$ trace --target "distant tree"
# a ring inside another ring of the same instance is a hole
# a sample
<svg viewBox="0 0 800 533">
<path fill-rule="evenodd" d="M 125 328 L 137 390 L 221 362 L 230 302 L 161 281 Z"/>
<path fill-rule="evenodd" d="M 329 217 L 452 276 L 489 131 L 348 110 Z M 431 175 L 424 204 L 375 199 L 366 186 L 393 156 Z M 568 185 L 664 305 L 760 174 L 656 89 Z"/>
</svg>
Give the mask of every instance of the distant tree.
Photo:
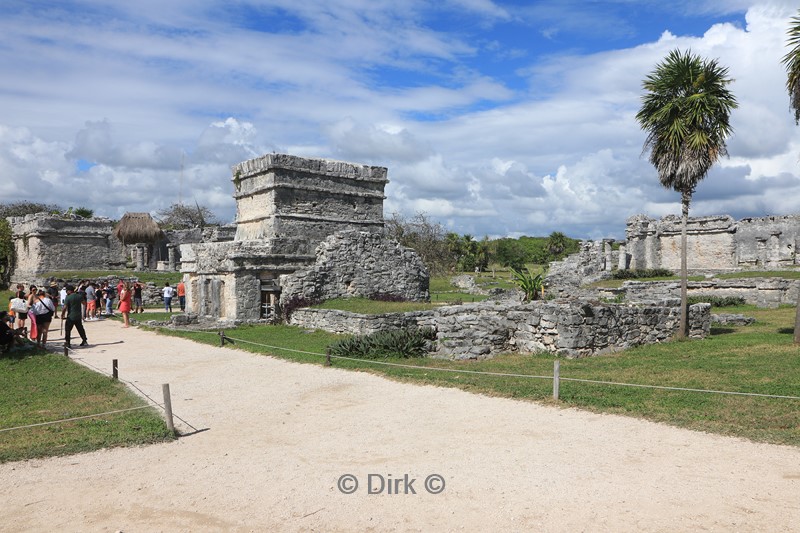
<svg viewBox="0 0 800 533">
<path fill-rule="evenodd" d="M 787 33 L 788 37 L 787 44 L 790 48 L 789 52 L 785 55 L 782 61 L 787 69 L 787 78 L 786 87 L 788 91 L 790 99 L 790 107 L 793 111 L 796 124 L 800 124 L 800 9 L 797 15 L 791 19 Z M 796 307 L 796 318 L 794 330 L 794 344 L 800 344 L 800 295 L 798 295 L 798 301 Z M 796 249 L 794 253 L 800 253 Z"/>
<path fill-rule="evenodd" d="M 518 240 L 507 238 L 496 240 L 495 249 L 495 258 L 502 266 L 512 268 L 516 270 L 520 270 L 524 268 L 527 261 L 525 250 Z"/>
<path fill-rule="evenodd" d="M 11 226 L 6 218 L 0 218 L 0 287 L 7 288 L 10 281 L 10 275 L 14 265 L 14 249 Z"/>
<path fill-rule="evenodd" d="M 415 250 L 432 275 L 441 275 L 449 271 L 454 266 L 455 261 L 449 250 L 446 239 L 447 233 L 442 225 L 433 221 L 424 212 L 417 212 L 410 220 L 398 213 L 394 213 L 384 221 L 384 232 L 387 236 L 396 240 L 402 245 Z"/>
<path fill-rule="evenodd" d="M 162 228 L 169 229 L 181 229 L 202 228 L 208 225 L 219 224 L 212 210 L 205 206 L 201 206 L 197 203 L 193 206 L 177 203 L 167 208 L 157 212 L 156 216 Z"/>
<path fill-rule="evenodd" d="M 48 204 L 26 201 L 19 201 L 17 202 L 13 202 L 0 204 L 0 218 L 13 217 L 21 217 L 29 214 L 33 214 L 41 212 L 53 213 L 55 212 L 59 213 L 63 211 L 57 204 Z"/>
<path fill-rule="evenodd" d="M 687 284 L 687 250 L 686 239 L 689 206 L 696 187 L 720 156 L 727 155 L 726 138 L 731 135 L 730 112 L 739 105 L 727 86 L 732 81 L 728 76 L 728 69 L 720 66 L 716 60 L 707 60 L 691 53 L 674 50 L 644 80 L 643 87 L 647 92 L 642 98 L 642 106 L 635 118 L 647 133 L 643 151 L 650 152 L 649 160 L 655 166 L 661 184 L 680 193 L 682 200 L 681 267 L 681 317 L 677 337 L 685 339 L 688 323 Z"/>
<path fill-rule="evenodd" d="M 568 238 L 561 232 L 553 231 L 548 237 L 546 245 L 548 251 L 553 261 L 565 252 L 568 246 Z"/>
<path fill-rule="evenodd" d="M 72 214 L 88 219 L 94 217 L 94 210 L 84 207 L 79 207 L 72 210 Z"/>
</svg>

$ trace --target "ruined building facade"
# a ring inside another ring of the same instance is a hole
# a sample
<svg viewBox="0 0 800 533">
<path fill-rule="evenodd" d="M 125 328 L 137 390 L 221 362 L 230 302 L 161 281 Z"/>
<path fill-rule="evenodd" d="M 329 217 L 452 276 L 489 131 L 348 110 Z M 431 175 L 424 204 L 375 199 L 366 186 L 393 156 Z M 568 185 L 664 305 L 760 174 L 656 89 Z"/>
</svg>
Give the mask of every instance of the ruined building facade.
<svg viewBox="0 0 800 533">
<path fill-rule="evenodd" d="M 365 291 L 381 292 L 381 283 L 374 280 L 395 278 L 407 280 L 407 284 L 393 285 L 387 290 L 413 300 L 428 298 L 428 274 L 414 252 L 375 245 L 368 236 L 382 233 L 384 189 L 387 181 L 387 168 L 320 159 L 311 159 L 282 154 L 267 155 L 240 163 L 233 168 L 234 197 L 237 204 L 237 234 L 232 242 L 181 245 L 182 269 L 187 289 L 187 311 L 203 316 L 227 320 L 250 321 L 273 317 L 282 299 L 327 296 L 324 286 L 351 287 L 350 295 L 370 296 Z M 321 248 L 321 244 L 334 234 L 336 243 Z M 364 243 L 369 243 L 371 255 L 364 253 Z M 375 273 L 393 271 L 395 275 L 380 276 Z M 413 271 L 413 275 L 406 275 L 399 272 Z M 402 256 L 406 261 L 396 262 Z"/>
<path fill-rule="evenodd" d="M 690 217 L 687 227 L 687 247 L 689 262 L 688 267 L 692 270 L 719 271 L 749 269 L 780 269 L 800 264 L 797 249 L 800 244 L 800 215 L 775 216 L 756 218 L 747 218 L 737 221 L 729 216 Z M 626 242 L 620 249 L 618 268 L 642 269 L 663 268 L 676 271 L 680 269 L 681 245 L 681 218 L 676 216 L 668 216 L 658 220 L 642 215 L 637 215 L 627 219 Z"/>
</svg>

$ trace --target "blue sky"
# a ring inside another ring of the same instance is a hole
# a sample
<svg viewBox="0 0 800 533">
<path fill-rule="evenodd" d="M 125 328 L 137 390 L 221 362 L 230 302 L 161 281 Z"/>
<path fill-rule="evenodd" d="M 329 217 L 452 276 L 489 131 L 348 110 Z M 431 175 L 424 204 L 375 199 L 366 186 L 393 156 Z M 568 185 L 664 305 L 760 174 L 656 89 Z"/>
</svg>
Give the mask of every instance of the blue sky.
<svg viewBox="0 0 800 533">
<path fill-rule="evenodd" d="M 688 49 L 728 66 L 740 107 L 734 112 L 728 159 L 720 162 L 698 188 L 692 208 L 693 215 L 728 214 L 738 217 L 797 213 L 800 194 L 800 130 L 791 120 L 782 64 L 787 24 L 798 8 L 789 1 L 576 1 L 411 0 L 249 1 L 180 0 L 123 2 L 111 0 L 13 1 L 0 3 L 0 201 L 30 200 L 93 208 L 97 214 L 119 219 L 127 210 L 155 212 L 179 200 L 207 205 L 225 222 L 235 219 L 230 166 L 270 151 L 387 166 L 390 174 L 385 212 L 409 215 L 421 211 L 456 232 L 482 236 L 546 235 L 557 230 L 577 238 L 624 237 L 625 219 L 640 212 L 656 217 L 679 213 L 679 195 L 660 187 L 653 169 L 641 154 L 644 135 L 635 123 L 643 79 L 672 48 Z"/>
</svg>

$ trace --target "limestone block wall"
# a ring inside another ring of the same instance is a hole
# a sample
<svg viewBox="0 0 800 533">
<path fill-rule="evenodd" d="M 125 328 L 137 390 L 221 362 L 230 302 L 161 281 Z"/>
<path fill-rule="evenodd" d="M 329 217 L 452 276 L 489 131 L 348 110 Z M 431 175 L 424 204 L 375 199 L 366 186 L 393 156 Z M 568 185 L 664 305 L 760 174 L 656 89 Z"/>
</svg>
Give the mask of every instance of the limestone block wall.
<svg viewBox="0 0 800 533">
<path fill-rule="evenodd" d="M 55 217 L 45 213 L 9 218 L 17 258 L 13 276 L 14 281 L 23 281 L 31 279 L 44 272 L 70 270 L 104 270 L 123 267 L 125 262 L 115 255 L 123 253 L 121 247 L 113 245 L 111 236 L 112 226 L 110 219 L 101 218 L 83 219 L 77 218 Z"/>
<path fill-rule="evenodd" d="M 561 261 L 550 263 L 545 279 L 545 283 L 549 292 L 561 297 L 567 297 L 574 296 L 574 291 L 582 285 L 610 277 L 614 256 L 610 249 L 609 241 L 582 241 L 579 252 L 570 255 Z"/>
<path fill-rule="evenodd" d="M 713 279 L 688 283 L 687 292 L 689 296 L 742 297 L 747 304 L 774 308 L 780 305 L 796 305 L 800 288 L 800 280 L 790 280 L 775 278 L 743 278 L 725 280 Z M 649 282 L 625 281 L 620 289 L 598 289 L 598 296 L 612 298 L 621 295 L 628 301 L 635 301 L 668 298 L 679 298 L 680 292 L 680 284 L 676 281 L 655 281 Z"/>
<path fill-rule="evenodd" d="M 414 326 L 431 327 L 436 331 L 436 351 L 433 355 L 457 359 L 474 359 L 489 358 L 504 352 L 547 352 L 570 357 L 584 357 L 625 349 L 637 345 L 663 342 L 672 338 L 677 331 L 680 312 L 677 299 L 634 305 L 620 305 L 568 300 L 511 305 L 483 304 L 444 307 L 431 311 L 390 315 L 369 316 L 330 310 L 304 308 L 295 310 L 290 321 L 295 325 L 340 333 L 364 334 L 379 330 Z M 711 321 L 710 307 L 707 303 L 690 306 L 690 338 L 704 338 L 709 334 Z"/>
<path fill-rule="evenodd" d="M 334 232 L 349 229 L 380 231 L 383 226 L 383 203 L 387 172 L 386 168 L 321 159 L 309 159 L 283 154 L 269 154 L 240 163 L 233 168 L 234 197 L 237 202 L 237 223 L 236 240 L 281 239 L 304 239 L 308 244 L 307 254 L 312 252 L 317 243 Z"/>
<path fill-rule="evenodd" d="M 705 270 L 720 271 L 747 268 L 783 268 L 800 263 L 796 250 L 800 244 L 800 215 L 773 216 L 735 221 L 731 216 L 690 217 L 687 227 L 688 266 L 690 270 Z M 676 271 L 680 268 L 680 244 L 681 224 L 680 217 L 668 216 L 658 220 L 642 215 L 637 215 L 628 219 L 626 229 L 626 252 L 630 257 L 630 269 L 666 268 Z"/>
<path fill-rule="evenodd" d="M 385 238 L 380 234 L 352 230 L 334 233 L 318 245 L 316 252 L 316 260 L 314 266 L 280 277 L 282 304 L 296 296 L 311 300 L 325 300 L 334 298 L 359 296 L 366 297 L 378 292 L 402 296 L 405 300 L 420 301 L 429 301 L 429 275 L 425 266 L 414 250 L 401 246 L 398 242 Z"/>
</svg>

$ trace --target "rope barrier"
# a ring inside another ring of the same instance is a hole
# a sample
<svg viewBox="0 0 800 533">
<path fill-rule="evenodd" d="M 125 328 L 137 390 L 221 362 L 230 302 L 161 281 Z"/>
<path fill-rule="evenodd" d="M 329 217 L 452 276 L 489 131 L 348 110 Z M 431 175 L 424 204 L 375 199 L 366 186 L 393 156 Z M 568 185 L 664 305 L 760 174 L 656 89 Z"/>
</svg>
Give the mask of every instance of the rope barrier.
<svg viewBox="0 0 800 533">
<path fill-rule="evenodd" d="M 0 432 L 4 432 L 35 427 L 50 425 L 73 421 L 120 413 L 150 408 L 150 405 L 136 407 L 118 410 L 102 413 L 64 419 L 55 421 L 45 422 L 16 427 L 0 429 Z"/>
<path fill-rule="evenodd" d="M 770 398 L 800 400 L 800 396 L 777 395 L 769 394 L 714 390 L 627 383 L 576 378 L 558 377 L 562 381 L 567 381 L 629 387 L 691 392 Z M 419 370 L 431 370 L 454 373 L 523 378 L 553 380 L 555 376 L 542 376 L 523 374 L 489 372 L 411 365 L 366 359 L 329 355 L 330 359 L 337 359 L 353 361 L 370 364 Z M 226 335 L 225 338 L 235 342 L 240 342 L 268 348 L 324 357 L 329 357 L 323 354 L 274 346 L 233 338 Z"/>
</svg>

